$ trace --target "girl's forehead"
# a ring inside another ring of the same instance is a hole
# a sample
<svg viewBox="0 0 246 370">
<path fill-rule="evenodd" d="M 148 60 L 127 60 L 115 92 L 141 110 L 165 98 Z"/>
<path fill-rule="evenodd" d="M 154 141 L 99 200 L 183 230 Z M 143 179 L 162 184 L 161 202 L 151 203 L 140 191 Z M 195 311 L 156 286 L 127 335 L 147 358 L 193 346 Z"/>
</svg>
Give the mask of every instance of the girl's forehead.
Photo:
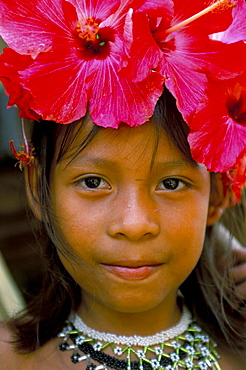
<svg viewBox="0 0 246 370">
<path fill-rule="evenodd" d="M 122 123 L 118 129 L 110 128 L 103 128 L 101 127 L 92 139 L 84 148 L 81 153 L 82 156 L 89 152 L 92 154 L 93 152 L 97 155 L 111 155 L 116 152 L 119 154 L 125 152 L 130 154 L 131 152 L 136 154 L 141 152 L 142 149 L 152 151 L 160 146 L 164 149 L 165 148 L 169 150 L 175 146 L 168 137 L 164 129 L 158 129 L 158 125 L 152 117 L 149 121 L 140 126 L 134 127 L 130 127 Z M 89 120 L 75 132 L 74 139 L 70 147 L 71 151 L 82 146 L 95 125 Z"/>
<path fill-rule="evenodd" d="M 83 147 L 86 138 L 93 128 L 93 124 L 90 119 L 81 127 L 77 127 L 78 131 L 75 134 L 75 139 L 69 149 L 70 156 L 64 156 L 62 166 L 75 165 L 82 163 L 90 163 L 99 164 L 114 163 L 125 164 L 135 162 L 139 164 L 143 163 L 151 167 L 157 163 L 162 163 L 166 162 L 178 165 L 187 165 L 191 166 L 168 136 L 163 128 L 160 128 L 158 124 L 152 117 L 149 121 L 138 127 L 132 127 L 122 124 L 117 130 L 112 128 L 100 128 L 96 134 L 87 145 Z M 84 149 L 79 150 L 80 146 Z"/>
</svg>

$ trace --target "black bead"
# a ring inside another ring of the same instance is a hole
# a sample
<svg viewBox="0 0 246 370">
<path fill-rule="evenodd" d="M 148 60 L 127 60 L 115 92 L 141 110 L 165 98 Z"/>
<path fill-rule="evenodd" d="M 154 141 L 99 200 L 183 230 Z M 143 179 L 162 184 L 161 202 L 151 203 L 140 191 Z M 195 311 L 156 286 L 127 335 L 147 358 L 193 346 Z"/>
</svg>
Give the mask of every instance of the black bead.
<svg viewBox="0 0 246 370">
<path fill-rule="evenodd" d="M 152 367 L 148 362 L 143 361 L 143 367 L 145 370 L 149 370 L 153 368 Z"/>
<path fill-rule="evenodd" d="M 68 343 L 66 342 L 62 342 L 64 343 L 61 343 L 59 347 L 61 351 L 66 351 L 68 346 Z"/>
<path fill-rule="evenodd" d="M 85 342 L 78 346 L 78 348 L 86 354 L 90 354 L 91 356 L 92 358 L 92 356 L 95 352 L 92 345 L 87 342 Z"/>
<path fill-rule="evenodd" d="M 88 366 L 87 364 L 86 370 L 94 370 L 96 367 L 97 366 L 93 364 L 89 364 Z"/>
<path fill-rule="evenodd" d="M 171 365 L 172 364 L 172 360 L 171 359 L 164 356 L 162 356 L 160 361 L 160 365 L 163 367 L 167 365 Z"/>
<path fill-rule="evenodd" d="M 135 370 L 139 370 L 139 362 L 137 361 L 132 361 L 131 364 L 131 369 Z"/>
<path fill-rule="evenodd" d="M 74 353 L 71 357 L 71 361 L 74 363 L 77 363 L 78 362 L 78 358 L 81 356 L 77 353 L 75 355 Z"/>
</svg>

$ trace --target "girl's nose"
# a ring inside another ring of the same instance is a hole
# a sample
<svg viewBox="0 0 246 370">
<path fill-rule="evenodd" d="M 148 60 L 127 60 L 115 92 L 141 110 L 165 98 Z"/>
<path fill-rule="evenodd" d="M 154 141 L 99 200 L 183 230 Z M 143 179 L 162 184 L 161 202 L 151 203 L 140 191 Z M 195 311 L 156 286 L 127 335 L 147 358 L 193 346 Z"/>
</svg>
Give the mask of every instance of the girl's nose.
<svg viewBox="0 0 246 370">
<path fill-rule="evenodd" d="M 108 234 L 113 237 L 124 237 L 128 239 L 133 241 L 137 241 L 142 239 L 154 237 L 158 235 L 160 231 L 160 226 L 158 220 L 158 216 L 159 212 L 154 212 L 155 208 L 149 197 L 134 196 L 129 198 L 122 199 L 117 205 L 112 214 L 111 221 L 108 227 Z"/>
</svg>

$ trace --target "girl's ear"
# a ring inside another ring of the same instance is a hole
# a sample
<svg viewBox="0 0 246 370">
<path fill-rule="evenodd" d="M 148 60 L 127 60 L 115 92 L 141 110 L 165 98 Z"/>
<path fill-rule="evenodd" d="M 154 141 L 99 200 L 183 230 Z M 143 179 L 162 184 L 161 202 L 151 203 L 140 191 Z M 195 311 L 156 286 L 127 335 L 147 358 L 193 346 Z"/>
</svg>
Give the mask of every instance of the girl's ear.
<svg viewBox="0 0 246 370">
<path fill-rule="evenodd" d="M 25 183 L 26 193 L 29 205 L 32 211 L 37 218 L 41 221 L 42 221 L 41 210 L 40 206 L 38 189 L 39 167 L 34 162 L 35 160 L 29 164 L 24 166 L 25 179 Z"/>
<path fill-rule="evenodd" d="M 221 175 L 219 174 L 212 174 L 211 177 L 211 188 L 209 206 L 207 220 L 207 226 L 211 226 L 219 220 L 223 213 L 227 205 L 227 198 L 224 192 L 223 184 L 221 179 Z"/>
</svg>

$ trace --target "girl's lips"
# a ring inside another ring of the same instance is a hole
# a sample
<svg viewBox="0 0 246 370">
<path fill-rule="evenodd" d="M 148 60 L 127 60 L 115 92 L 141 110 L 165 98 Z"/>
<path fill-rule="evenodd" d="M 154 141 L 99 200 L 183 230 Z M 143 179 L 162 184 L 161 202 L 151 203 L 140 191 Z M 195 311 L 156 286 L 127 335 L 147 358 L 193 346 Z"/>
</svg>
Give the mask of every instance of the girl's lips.
<svg viewBox="0 0 246 370">
<path fill-rule="evenodd" d="M 105 268 L 110 272 L 115 275 L 122 278 L 131 280 L 138 279 L 144 279 L 146 278 L 155 272 L 162 264 L 148 265 L 129 267 L 130 266 L 112 265 L 102 264 L 104 268 Z"/>
</svg>

